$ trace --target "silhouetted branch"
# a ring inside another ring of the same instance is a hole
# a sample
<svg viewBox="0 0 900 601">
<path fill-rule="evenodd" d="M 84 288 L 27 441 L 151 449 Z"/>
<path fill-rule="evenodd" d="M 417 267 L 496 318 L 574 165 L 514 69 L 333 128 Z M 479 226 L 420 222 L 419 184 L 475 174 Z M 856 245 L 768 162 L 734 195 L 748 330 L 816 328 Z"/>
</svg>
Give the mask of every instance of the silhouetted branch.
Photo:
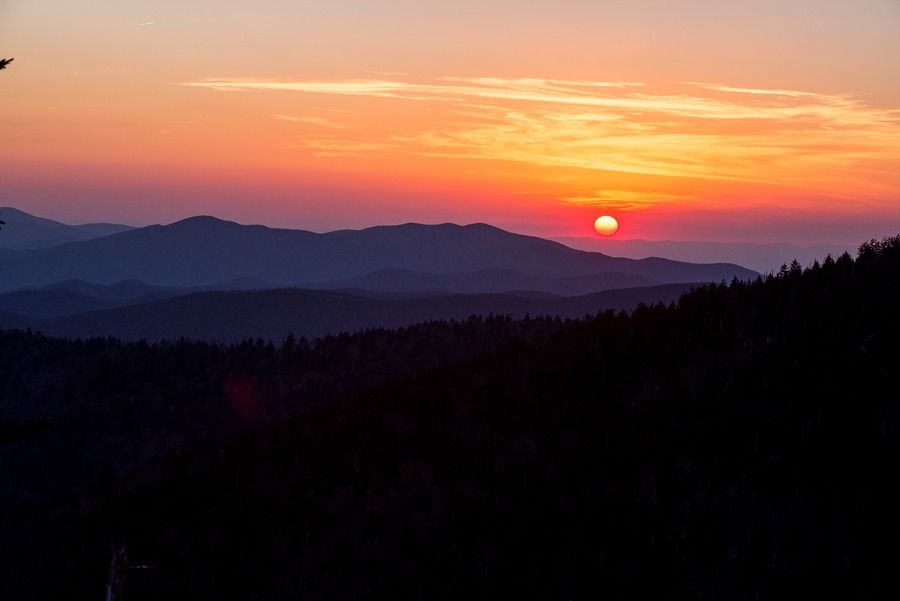
<svg viewBox="0 0 900 601">
<path fill-rule="evenodd" d="M 10 63 L 14 61 L 13 57 L 12 59 L 0 59 L 0 70 L 2 70 L 6 68 Z"/>
</svg>

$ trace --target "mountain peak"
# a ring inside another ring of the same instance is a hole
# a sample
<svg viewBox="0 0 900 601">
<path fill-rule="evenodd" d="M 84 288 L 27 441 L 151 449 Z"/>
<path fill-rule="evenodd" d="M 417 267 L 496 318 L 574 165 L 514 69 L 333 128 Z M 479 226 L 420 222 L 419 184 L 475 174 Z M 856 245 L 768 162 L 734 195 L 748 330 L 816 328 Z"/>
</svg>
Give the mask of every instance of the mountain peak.
<svg viewBox="0 0 900 601">
<path fill-rule="evenodd" d="M 197 215 L 173 222 L 167 225 L 170 226 L 187 226 L 228 224 L 233 225 L 240 225 L 235 222 L 225 220 L 209 215 Z"/>
<path fill-rule="evenodd" d="M 9 215 L 23 216 L 30 217 L 36 217 L 34 216 L 14 207 L 6 206 L 2 206 L 4 207 L 0 207 L 0 213 L 4 213 L 8 216 Z"/>
<path fill-rule="evenodd" d="M 32 225 L 56 226 L 65 227 L 62 223 L 54 220 L 36 216 L 16 208 L 12 207 L 0 207 L 0 216 L 9 223 L 16 222 L 26 222 Z"/>
<path fill-rule="evenodd" d="M 99 223 L 71 225 L 33 215 L 13 207 L 0 207 L 0 219 L 6 222 L 0 241 L 0 248 L 24 250 L 48 248 L 71 242 L 83 241 L 106 236 L 133 229 L 124 225 Z"/>
</svg>

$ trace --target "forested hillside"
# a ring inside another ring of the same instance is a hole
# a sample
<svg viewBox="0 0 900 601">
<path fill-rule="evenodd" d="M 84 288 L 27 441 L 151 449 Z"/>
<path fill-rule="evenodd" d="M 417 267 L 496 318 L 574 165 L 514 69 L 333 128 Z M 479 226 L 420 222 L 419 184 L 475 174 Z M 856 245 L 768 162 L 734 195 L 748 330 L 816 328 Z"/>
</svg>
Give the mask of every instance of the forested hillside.
<svg viewBox="0 0 900 601">
<path fill-rule="evenodd" d="M 236 343 L 249 338 L 280 342 L 290 333 L 311 338 L 375 328 L 400 328 L 418 323 L 445 320 L 464 320 L 473 315 L 507 315 L 517 318 L 548 315 L 575 318 L 609 309 L 630 311 L 640 304 L 675 301 L 695 284 L 667 284 L 655 286 L 609 290 L 581 296 L 559 297 L 531 292 L 496 294 L 447 294 L 378 298 L 365 291 L 358 292 L 294 289 L 198 292 L 148 302 L 112 301 L 79 298 L 63 291 L 25 291 L 0 295 L 0 327 L 28 328 L 48 335 L 69 338 L 114 337 L 124 340 L 144 340 L 152 342 L 185 338 L 215 342 Z M 22 317 L 21 305 L 26 303 L 32 313 L 42 311 L 46 313 L 93 302 L 94 309 L 50 318 Z"/>
<path fill-rule="evenodd" d="M 900 236 L 803 270 L 796 264 L 767 279 L 697 288 L 672 306 L 642 306 L 631 314 L 607 312 L 580 320 L 469 320 L 283 344 L 122 343 L 112 340 L 62 341 L 21 332 L 0 333 L 0 472 L 7 477 L 0 503 L 0 599 L 100 599 L 114 545 L 125 545 L 132 568 L 125 581 L 128 599 L 636 599 L 883 598 L 894 577 L 891 528 L 897 500 L 892 493 L 900 423 L 896 378 L 900 355 Z"/>
</svg>

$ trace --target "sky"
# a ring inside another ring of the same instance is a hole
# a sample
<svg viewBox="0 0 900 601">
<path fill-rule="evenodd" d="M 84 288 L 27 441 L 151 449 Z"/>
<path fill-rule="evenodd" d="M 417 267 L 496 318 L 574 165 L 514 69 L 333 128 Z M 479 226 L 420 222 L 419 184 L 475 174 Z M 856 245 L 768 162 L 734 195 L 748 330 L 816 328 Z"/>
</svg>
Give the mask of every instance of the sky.
<svg viewBox="0 0 900 601">
<path fill-rule="evenodd" d="M 206 213 L 241 222 L 323 231 L 404 222 L 486 222 L 518 232 L 546 236 L 590 236 L 595 217 L 610 214 L 620 221 L 619 238 L 842 244 L 900 232 L 900 0 L 655 1 L 627 0 L 399 0 L 179 0 L 138 1 L 0 0 L 0 56 L 17 58 L 0 77 L 0 203 L 71 223 L 105 221 L 145 225 Z"/>
</svg>

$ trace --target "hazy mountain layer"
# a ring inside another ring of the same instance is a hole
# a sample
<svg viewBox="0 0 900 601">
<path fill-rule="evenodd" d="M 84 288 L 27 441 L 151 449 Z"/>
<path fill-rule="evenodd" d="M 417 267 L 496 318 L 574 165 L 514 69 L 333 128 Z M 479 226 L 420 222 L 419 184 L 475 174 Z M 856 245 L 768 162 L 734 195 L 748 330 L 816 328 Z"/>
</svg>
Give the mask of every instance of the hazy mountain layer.
<svg viewBox="0 0 900 601">
<path fill-rule="evenodd" d="M 152 286 L 135 280 L 122 281 L 112 284 L 97 284 L 80 280 L 69 280 L 41 287 L 28 288 L 0 294 L 0 310 L 23 317 L 57 317 L 123 306 L 139 304 L 210 290 L 228 291 L 239 290 L 258 290 L 276 288 L 277 286 L 259 280 L 241 279 L 204 287 L 188 288 Z"/>
<path fill-rule="evenodd" d="M 134 229 L 128 226 L 118 224 L 96 223 L 80 225 L 69 225 L 45 218 L 37 217 L 11 207 L 0 207 L 0 220 L 5 221 L 6 225 L 0 237 L 0 248 L 27 249 L 47 248 L 70 242 L 87 240 Z"/>
<path fill-rule="evenodd" d="M 829 254 L 836 258 L 846 251 L 855 252 L 855 245 L 825 245 L 803 246 L 785 243 L 769 243 L 765 244 L 697 241 L 672 241 L 603 239 L 596 237 L 561 237 L 554 240 L 576 249 L 638 259 L 654 256 L 667 258 L 680 261 L 697 262 L 721 261 L 738 264 L 763 273 L 777 271 L 782 264 L 789 264 L 796 259 L 803 266 L 809 265 L 815 260 L 821 261 Z"/>
<path fill-rule="evenodd" d="M 652 287 L 615 290 L 570 298 L 509 294 L 452 295 L 397 299 L 374 298 L 334 291 L 288 289 L 245 292 L 202 292 L 146 303 L 94 311 L 51 319 L 26 319 L 18 315 L 0 314 L 0 327 L 27 327 L 53 336 L 76 337 L 112 336 L 128 340 L 154 340 L 188 338 L 231 342 L 257 338 L 280 340 L 290 333 L 310 337 L 376 327 L 398 327 L 431 320 L 467 318 L 472 315 L 510 315 L 516 317 L 544 315 L 567 317 L 580 317 L 608 309 L 631 309 L 641 303 L 674 302 L 692 284 L 671 284 Z"/>
<path fill-rule="evenodd" d="M 298 285 L 354 278 L 386 268 L 445 274 L 486 270 L 510 270 L 544 278 L 564 278 L 606 273 L 636 276 L 664 283 L 714 281 L 753 277 L 754 272 L 732 264 L 699 265 L 655 258 L 640 260 L 624 259 L 572 249 L 552 241 L 510 233 L 485 224 L 461 226 L 451 224 L 382 226 L 356 231 L 347 230 L 321 234 L 305 231 L 241 225 L 208 217 L 196 217 L 165 226 L 152 226 L 82 242 L 71 243 L 47 249 L 25 251 L 0 250 L 0 291 L 73 279 L 104 283 L 133 279 L 160 286 L 198 287 L 241 278 L 253 278 L 282 285 Z"/>
<path fill-rule="evenodd" d="M 329 289 L 354 289 L 378 292 L 411 293 L 421 293 L 439 291 L 454 293 L 498 293 L 514 291 L 529 291 L 568 296 L 581 295 L 605 290 L 656 285 L 658 281 L 641 275 L 616 273 L 600 273 L 562 278 L 540 277 L 512 270 L 498 269 L 487 269 L 473 272 L 440 274 L 398 269 L 384 269 L 355 278 L 312 284 L 310 288 Z"/>
</svg>

